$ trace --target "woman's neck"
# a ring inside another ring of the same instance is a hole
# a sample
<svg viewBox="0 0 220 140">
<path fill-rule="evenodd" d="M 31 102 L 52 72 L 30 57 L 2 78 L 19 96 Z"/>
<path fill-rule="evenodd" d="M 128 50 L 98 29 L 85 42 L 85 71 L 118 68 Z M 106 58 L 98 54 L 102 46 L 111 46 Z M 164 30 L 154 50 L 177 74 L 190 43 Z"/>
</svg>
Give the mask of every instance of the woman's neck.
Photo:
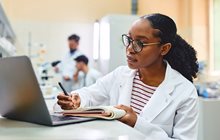
<svg viewBox="0 0 220 140">
<path fill-rule="evenodd" d="M 140 78 L 142 82 L 150 86 L 154 86 L 156 87 L 160 85 L 164 79 L 165 77 L 166 68 L 166 64 L 167 63 L 163 62 L 160 64 L 154 65 L 146 68 L 142 68 L 138 69 L 139 75 L 140 73 Z"/>
</svg>

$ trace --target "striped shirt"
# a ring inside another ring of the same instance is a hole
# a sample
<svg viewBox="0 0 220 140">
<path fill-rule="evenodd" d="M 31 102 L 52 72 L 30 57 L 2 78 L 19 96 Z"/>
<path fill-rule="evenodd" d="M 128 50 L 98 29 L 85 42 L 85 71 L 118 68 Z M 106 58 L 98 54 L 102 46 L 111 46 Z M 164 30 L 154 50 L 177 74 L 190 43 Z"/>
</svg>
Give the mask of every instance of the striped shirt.
<svg viewBox="0 0 220 140">
<path fill-rule="evenodd" d="M 138 114 L 140 114 L 140 113 L 144 107 L 148 102 L 152 96 L 155 91 L 157 87 L 153 87 L 145 84 L 141 81 L 139 76 L 139 72 L 137 71 L 133 81 L 133 84 L 131 98 L 131 103 L 130 105 L 133 110 Z"/>
</svg>

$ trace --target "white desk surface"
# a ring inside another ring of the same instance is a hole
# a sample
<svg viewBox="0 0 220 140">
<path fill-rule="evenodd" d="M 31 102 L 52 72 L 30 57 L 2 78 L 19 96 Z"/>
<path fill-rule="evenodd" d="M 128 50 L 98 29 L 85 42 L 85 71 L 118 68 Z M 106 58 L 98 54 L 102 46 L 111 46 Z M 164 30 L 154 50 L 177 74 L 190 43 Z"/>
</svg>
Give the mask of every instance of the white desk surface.
<svg viewBox="0 0 220 140">
<path fill-rule="evenodd" d="M 116 120 L 112 121 L 101 120 L 97 120 L 93 121 L 74 124 L 65 125 L 61 126 L 51 127 L 40 125 L 30 123 L 11 120 L 5 119 L 0 116 L 0 140 L 7 140 L 11 139 L 22 140 L 28 140 L 32 139 L 37 140 L 51 139 L 55 140 L 57 139 L 61 139 L 68 140 L 66 139 L 77 140 L 144 140 L 145 136 L 141 133 L 135 129 L 128 126 Z M 49 109 L 54 102 L 55 101 L 53 101 L 46 101 Z"/>
<path fill-rule="evenodd" d="M 15 121 L 2 118 L 0 118 L 0 140 L 6 140 L 10 139 L 23 140 L 28 139 L 28 140 L 32 139 L 36 140 L 51 139 L 75 139 L 79 140 L 83 139 L 88 140 L 86 139 L 97 140 L 144 140 L 145 136 L 138 131 L 118 121 L 105 121 L 99 120 L 75 124 L 65 125 L 61 126 L 51 127 L 40 125 L 23 122 Z"/>
<path fill-rule="evenodd" d="M 45 139 L 75 139 L 79 140 L 83 139 L 100 140 L 144 140 L 145 136 L 138 131 L 118 121 L 103 121 L 99 120 L 81 123 L 61 126 L 51 127 L 40 125 L 23 122 L 15 121 L 2 118 L 0 118 L 0 140 L 19 139 L 19 140 L 30 139 L 42 140 Z"/>
</svg>

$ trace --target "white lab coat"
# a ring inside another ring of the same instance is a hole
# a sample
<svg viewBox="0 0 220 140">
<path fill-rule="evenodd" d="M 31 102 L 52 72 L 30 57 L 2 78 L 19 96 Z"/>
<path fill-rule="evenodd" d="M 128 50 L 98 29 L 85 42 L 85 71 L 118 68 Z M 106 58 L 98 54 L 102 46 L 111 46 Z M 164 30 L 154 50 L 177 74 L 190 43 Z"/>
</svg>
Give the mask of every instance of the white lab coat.
<svg viewBox="0 0 220 140">
<path fill-rule="evenodd" d="M 89 69 L 86 75 L 85 73 L 84 73 L 80 71 L 81 72 L 78 77 L 78 81 L 74 83 L 78 86 L 74 86 L 73 89 L 77 87 L 77 89 L 84 87 L 87 87 L 95 83 L 97 80 L 98 79 L 101 77 L 102 77 L 102 73 L 101 73 L 95 69 L 93 68 L 89 68 Z"/>
<path fill-rule="evenodd" d="M 182 76 L 182 75 L 173 69 L 167 64 L 166 72 L 164 81 L 158 87 L 153 95 L 138 117 L 134 128 L 145 134 L 148 140 L 172 140 L 176 139 L 181 140 L 197 140 L 198 106 L 198 98 L 196 90 L 193 84 Z M 99 79 L 96 83 L 89 87 L 80 89 L 72 92 L 73 93 L 79 93 L 81 100 L 81 106 L 113 105 L 123 104 L 129 106 L 130 106 L 131 95 L 133 80 L 136 70 L 129 69 L 128 67 L 122 66 L 102 78 Z"/>
<path fill-rule="evenodd" d="M 71 52 L 66 53 L 66 54 L 61 61 L 61 62 L 58 66 L 59 69 L 61 73 L 63 79 L 64 76 L 66 76 L 70 77 L 70 80 L 68 81 L 64 81 L 66 80 L 62 79 L 62 83 L 65 89 L 69 92 L 72 90 L 72 87 L 74 83 L 73 82 L 72 77 L 73 79 L 73 74 L 75 73 L 76 69 L 76 62 L 73 60 L 80 55 L 81 55 L 83 54 L 79 51 L 77 50 L 72 54 L 69 53 Z"/>
</svg>

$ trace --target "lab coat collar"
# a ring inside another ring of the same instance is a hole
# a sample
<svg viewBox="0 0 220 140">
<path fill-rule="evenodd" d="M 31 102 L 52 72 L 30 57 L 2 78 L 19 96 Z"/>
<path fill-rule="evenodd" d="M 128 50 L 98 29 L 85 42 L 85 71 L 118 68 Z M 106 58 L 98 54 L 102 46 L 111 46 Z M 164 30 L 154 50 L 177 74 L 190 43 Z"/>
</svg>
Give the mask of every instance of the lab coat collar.
<svg viewBox="0 0 220 140">
<path fill-rule="evenodd" d="M 183 80 L 178 72 L 171 68 L 171 67 L 168 62 L 166 62 L 167 64 L 165 76 L 165 78 L 164 80 L 156 90 L 155 92 L 147 104 L 144 108 L 142 112 L 144 112 L 144 114 L 143 115 L 147 117 L 147 119 L 149 122 L 153 120 L 156 116 L 168 106 L 172 101 L 173 100 L 172 93 L 175 87 L 176 86 L 182 82 Z M 122 78 L 120 85 L 120 94 L 124 94 L 122 95 L 120 95 L 119 102 L 120 104 L 124 104 L 125 105 L 130 106 L 131 96 L 133 81 L 134 78 L 136 73 L 136 70 L 133 70 L 129 69 L 129 71 L 122 74 L 123 75 Z"/>
<path fill-rule="evenodd" d="M 132 87 L 133 83 L 133 80 L 135 76 L 136 72 L 136 70 L 128 68 L 126 72 L 120 74 L 122 74 L 122 80 L 121 78 L 119 85 L 120 83 L 119 91 L 120 89 L 119 93 L 123 95 L 121 95 L 119 96 L 119 100 L 118 103 L 121 104 L 128 106 L 130 106 L 131 96 Z"/>
<path fill-rule="evenodd" d="M 148 121 L 150 122 L 161 112 L 173 101 L 174 97 L 172 94 L 174 90 L 177 85 L 183 82 L 183 78 L 182 77 L 178 72 L 171 68 L 171 67 L 168 62 L 166 62 L 167 64 L 166 70 L 165 77 L 164 81 L 160 84 L 149 101 L 145 106 L 143 110 L 144 114 L 142 115 L 145 116 Z"/>
</svg>

